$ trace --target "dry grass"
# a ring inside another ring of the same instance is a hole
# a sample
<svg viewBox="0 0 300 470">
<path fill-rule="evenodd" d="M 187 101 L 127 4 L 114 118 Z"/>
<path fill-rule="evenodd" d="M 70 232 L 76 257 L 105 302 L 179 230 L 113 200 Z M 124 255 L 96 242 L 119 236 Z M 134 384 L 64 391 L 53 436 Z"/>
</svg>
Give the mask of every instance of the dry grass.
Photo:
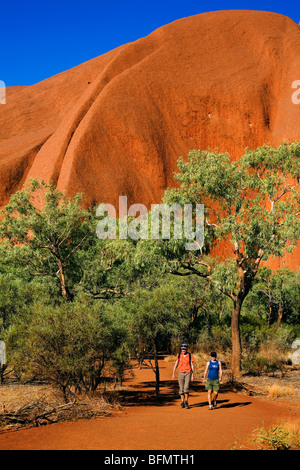
<svg viewBox="0 0 300 470">
<path fill-rule="evenodd" d="M 280 350 L 277 346 L 270 342 L 266 344 L 261 344 L 259 348 L 259 355 L 260 355 L 271 361 L 276 357 L 278 361 L 283 361 L 281 362 L 286 363 L 288 359 L 288 354 Z"/>
<path fill-rule="evenodd" d="M 112 394 L 108 395 L 102 392 L 96 392 L 77 394 L 70 402 L 66 404 L 59 393 L 47 385 L 9 385 L 0 387 L 0 432 L 18 428 L 24 426 L 35 426 L 62 421 L 67 421 L 83 419 L 88 419 L 93 417 L 106 416 L 111 414 L 112 410 L 120 409 L 121 407 L 116 397 Z"/>
<path fill-rule="evenodd" d="M 282 396 L 293 395 L 295 392 L 295 388 L 293 385 L 281 386 L 283 385 L 273 384 L 269 389 L 269 396 L 272 398 L 277 398 Z"/>
<path fill-rule="evenodd" d="M 290 421 L 283 424 L 284 429 L 288 432 L 288 442 L 290 446 L 290 448 L 296 449 L 300 449 L 300 425 L 299 421 L 294 421 Z"/>
<path fill-rule="evenodd" d="M 167 363 L 171 362 L 174 362 L 174 364 L 176 360 L 176 356 L 174 355 L 169 355 L 164 357 L 164 361 L 169 362 Z"/>
</svg>

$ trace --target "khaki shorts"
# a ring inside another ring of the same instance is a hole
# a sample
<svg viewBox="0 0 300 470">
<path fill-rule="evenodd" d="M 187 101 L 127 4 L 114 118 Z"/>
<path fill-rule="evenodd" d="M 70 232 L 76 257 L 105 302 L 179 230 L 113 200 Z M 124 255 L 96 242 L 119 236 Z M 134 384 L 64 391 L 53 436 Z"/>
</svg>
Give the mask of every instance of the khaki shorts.
<svg viewBox="0 0 300 470">
<path fill-rule="evenodd" d="M 187 394 L 189 393 L 189 388 L 192 372 L 179 372 L 178 374 L 179 392 L 180 395 Z"/>
<path fill-rule="evenodd" d="M 206 380 L 205 389 L 207 390 L 211 390 L 215 392 L 218 392 L 220 388 L 219 379 L 211 379 L 207 378 Z"/>
</svg>

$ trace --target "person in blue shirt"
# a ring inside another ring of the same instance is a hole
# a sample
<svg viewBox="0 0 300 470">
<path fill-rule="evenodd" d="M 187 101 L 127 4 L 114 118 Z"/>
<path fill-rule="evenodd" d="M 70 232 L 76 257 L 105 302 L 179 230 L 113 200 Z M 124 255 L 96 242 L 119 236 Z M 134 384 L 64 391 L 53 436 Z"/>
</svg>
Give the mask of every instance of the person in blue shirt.
<svg viewBox="0 0 300 470">
<path fill-rule="evenodd" d="M 222 371 L 221 362 L 217 360 L 217 356 L 216 352 L 211 352 L 211 360 L 206 364 L 206 368 L 204 374 L 203 382 L 205 383 L 205 388 L 208 392 L 208 396 L 209 410 L 217 407 L 217 401 L 218 393 L 220 388 L 220 384 L 222 381 Z"/>
</svg>

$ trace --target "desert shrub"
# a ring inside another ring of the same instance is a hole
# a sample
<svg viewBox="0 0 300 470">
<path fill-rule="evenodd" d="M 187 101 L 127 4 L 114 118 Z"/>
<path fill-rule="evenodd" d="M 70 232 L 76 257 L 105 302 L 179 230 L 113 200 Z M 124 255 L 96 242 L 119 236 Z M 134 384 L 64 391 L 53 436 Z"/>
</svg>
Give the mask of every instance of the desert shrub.
<svg viewBox="0 0 300 470">
<path fill-rule="evenodd" d="M 292 343 L 296 336 L 295 330 L 292 326 L 286 325 L 282 325 L 279 327 L 273 325 L 271 326 L 265 324 L 258 325 L 253 327 L 250 323 L 241 325 L 241 333 L 243 348 L 247 349 L 251 351 L 258 351 L 264 343 L 269 349 L 274 347 L 279 351 L 285 351 L 289 349 Z"/>
<path fill-rule="evenodd" d="M 26 325 L 20 323 L 15 325 L 10 331 L 8 337 L 8 348 L 11 362 L 15 364 L 16 369 L 23 371 L 35 377 L 41 378 L 51 383 L 62 392 L 65 400 L 67 401 L 71 393 L 83 390 L 95 390 L 100 382 L 105 364 L 110 360 L 115 352 L 122 343 L 126 335 L 123 326 L 104 304 L 95 302 L 83 298 L 79 302 L 71 303 L 63 303 L 57 307 L 35 305 L 30 323 Z"/>
<path fill-rule="evenodd" d="M 125 375 L 125 372 L 131 369 L 132 369 L 131 361 L 130 359 L 129 350 L 123 345 L 117 349 L 112 355 L 112 365 L 114 369 L 116 377 L 116 378 L 121 386 L 122 386 Z"/>
<path fill-rule="evenodd" d="M 252 440 L 263 450 L 288 450 L 290 447 L 290 434 L 288 430 L 283 426 L 272 426 L 268 431 L 263 427 L 254 431 L 255 436 Z"/>
<path fill-rule="evenodd" d="M 202 329 L 199 335 L 198 340 L 196 345 L 196 349 L 204 352 L 208 355 L 211 351 L 215 350 L 219 352 L 225 352 L 231 348 L 231 332 L 230 327 L 222 326 L 214 326 L 211 328 L 206 328 Z"/>
<path fill-rule="evenodd" d="M 247 373 L 255 376 L 259 376 L 265 373 L 266 374 L 272 373 L 273 375 L 279 371 L 282 375 L 284 371 L 284 365 L 281 358 L 276 356 L 272 357 L 267 357 L 261 354 L 251 353 L 243 359 L 242 364 L 242 369 Z"/>
<path fill-rule="evenodd" d="M 290 348 L 292 343 L 295 338 L 295 333 L 293 328 L 287 325 L 283 325 L 280 327 L 275 329 L 272 339 L 274 344 L 282 351 L 286 350 Z"/>
<path fill-rule="evenodd" d="M 247 348 L 250 351 L 257 351 L 259 346 L 261 342 L 261 334 L 259 330 L 260 329 L 253 329 L 248 325 L 247 324 L 247 328 L 243 328 L 242 331 L 242 343 L 243 349 Z"/>
<path fill-rule="evenodd" d="M 263 427 L 253 431 L 254 437 L 252 441 L 258 445 L 261 450 L 300 450 L 300 428 L 299 421 L 291 420 L 280 424 L 272 426 L 268 431 Z"/>
<path fill-rule="evenodd" d="M 242 362 L 242 369 L 251 375 L 258 376 L 262 374 L 264 370 L 266 365 L 266 361 L 265 358 L 257 356 L 257 354 L 252 353 L 245 357 Z"/>
</svg>

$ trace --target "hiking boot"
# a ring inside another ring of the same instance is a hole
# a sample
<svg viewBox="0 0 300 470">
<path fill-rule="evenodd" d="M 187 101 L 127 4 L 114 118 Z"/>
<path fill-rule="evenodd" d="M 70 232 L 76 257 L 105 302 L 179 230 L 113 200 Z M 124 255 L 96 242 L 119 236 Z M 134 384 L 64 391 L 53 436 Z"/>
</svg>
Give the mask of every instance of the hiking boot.
<svg viewBox="0 0 300 470">
<path fill-rule="evenodd" d="M 185 408 L 185 406 L 184 402 L 181 402 L 180 408 Z"/>
<path fill-rule="evenodd" d="M 185 405 L 184 405 L 186 409 L 189 409 L 190 408 L 188 402 L 189 401 L 185 401 Z"/>
</svg>

